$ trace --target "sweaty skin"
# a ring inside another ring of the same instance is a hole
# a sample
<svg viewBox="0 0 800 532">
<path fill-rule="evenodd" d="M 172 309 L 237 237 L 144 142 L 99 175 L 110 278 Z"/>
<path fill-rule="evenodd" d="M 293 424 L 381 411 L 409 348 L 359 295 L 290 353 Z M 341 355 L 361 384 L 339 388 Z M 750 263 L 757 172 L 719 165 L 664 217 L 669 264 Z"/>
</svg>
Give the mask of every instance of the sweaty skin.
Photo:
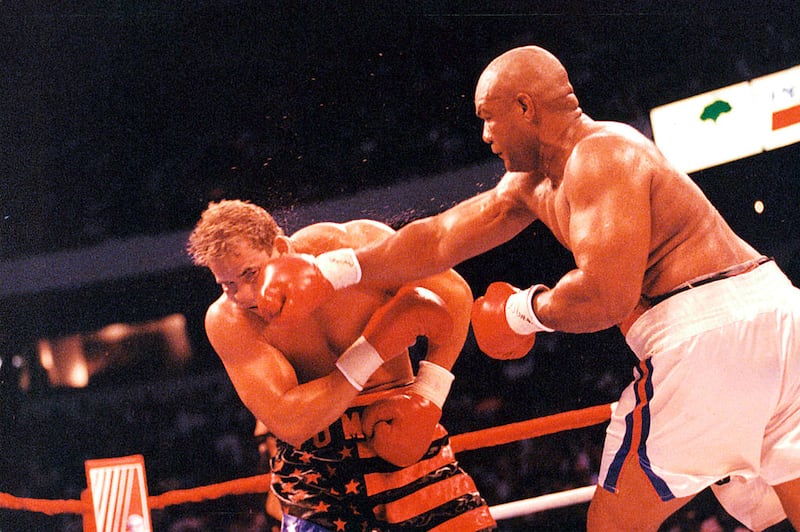
<svg viewBox="0 0 800 532">
<path fill-rule="evenodd" d="M 475 95 L 476 115 L 484 121 L 482 138 L 504 162 L 507 172 L 495 188 L 463 202 L 438 215 L 413 222 L 381 242 L 356 251 L 362 270 L 362 284 L 382 282 L 389 279 L 405 281 L 438 272 L 507 242 L 535 220 L 540 220 L 573 255 L 577 267 L 565 274 L 551 290 L 536 295 L 533 309 L 544 325 L 560 331 L 578 333 L 598 331 L 622 322 L 635 308 L 641 295 L 657 296 L 694 277 L 718 271 L 759 256 L 758 252 L 735 234 L 691 179 L 668 162 L 651 141 L 626 124 L 594 121 L 581 112 L 562 64 L 547 52 L 532 46 L 509 51 L 493 61 L 479 78 Z"/>
<path fill-rule="evenodd" d="M 306 227 L 289 238 L 278 236 L 272 254 L 243 243 L 237 246 L 236 252 L 210 262 L 209 267 L 224 292 L 208 309 L 205 324 L 210 342 L 220 357 L 240 398 L 255 416 L 280 439 L 296 446 L 323 430 L 336 421 L 359 393 L 334 366 L 336 360 L 358 337 L 375 310 L 389 299 L 399 286 L 383 287 L 356 286 L 338 292 L 330 301 L 302 319 L 267 322 L 258 314 L 257 299 L 264 276 L 264 270 L 270 259 L 284 253 L 301 253 L 316 254 L 343 246 L 357 246 L 384 238 L 391 233 L 391 229 L 375 222 L 360 220 L 343 224 L 321 223 Z M 443 299 L 454 320 L 454 328 L 448 343 L 429 349 L 426 359 L 447 369 L 451 368 L 459 353 L 467 334 L 472 296 L 468 286 L 455 272 L 448 271 L 415 284 L 431 289 Z M 373 374 L 364 391 L 373 391 L 410 382 L 414 378 L 408 355 L 393 358 Z"/>
<path fill-rule="evenodd" d="M 550 290 L 538 293 L 532 302 L 535 315 L 546 327 L 572 333 L 594 332 L 618 324 L 624 332 L 641 311 L 641 296 L 658 296 L 697 276 L 718 272 L 761 255 L 735 234 L 692 180 L 667 161 L 652 142 L 627 124 L 594 121 L 581 111 L 562 64 L 548 52 L 534 46 L 510 50 L 493 61 L 479 78 L 475 94 L 476 114 L 483 122 L 482 138 L 504 162 L 507 172 L 495 188 L 474 197 L 440 214 L 411 223 L 383 241 L 356 251 L 362 273 L 362 284 L 394 280 L 406 281 L 444 270 L 510 240 L 535 220 L 540 220 L 573 255 L 576 267 L 564 275 Z M 626 465 L 616 493 L 598 489 L 589 508 L 588 530 L 653 530 L 692 497 L 661 501 L 641 468 Z M 800 478 L 774 487 L 792 523 L 800 523 Z"/>
<path fill-rule="evenodd" d="M 531 304 L 538 319 L 547 328 L 573 333 L 595 332 L 619 324 L 623 332 L 643 310 L 642 296 L 659 296 L 696 277 L 718 272 L 759 257 L 759 253 L 735 234 L 691 179 L 668 162 L 651 141 L 626 124 L 594 121 L 582 112 L 562 64 L 546 50 L 530 46 L 510 50 L 492 61 L 479 78 L 475 93 L 476 115 L 483 121 L 482 138 L 503 161 L 507 172 L 495 188 L 475 196 L 438 215 L 412 222 L 387 238 L 355 250 L 361 270 L 360 285 L 377 286 L 389 282 L 406 282 L 438 273 L 507 242 L 536 220 L 547 226 L 574 258 L 575 267 L 548 290 L 537 292 Z M 626 462 L 615 493 L 598 488 L 590 506 L 587 525 L 588 530 L 653 530 L 692 497 L 676 498 L 663 503 L 640 465 Z M 773 486 L 790 520 L 800 528 L 800 478 Z M 328 296 L 333 285 L 325 280 L 304 291 L 313 305 Z M 284 301 L 301 300 L 302 291 L 285 286 Z M 324 274 L 312 271 L 307 278 L 324 280 Z"/>
</svg>

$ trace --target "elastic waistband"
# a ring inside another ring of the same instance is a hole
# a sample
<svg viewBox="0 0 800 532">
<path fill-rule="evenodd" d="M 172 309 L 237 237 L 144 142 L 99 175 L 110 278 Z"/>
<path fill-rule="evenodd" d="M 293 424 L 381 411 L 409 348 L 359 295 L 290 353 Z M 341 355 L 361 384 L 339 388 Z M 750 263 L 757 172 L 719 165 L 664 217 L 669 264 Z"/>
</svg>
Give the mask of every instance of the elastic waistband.
<svg viewBox="0 0 800 532">
<path fill-rule="evenodd" d="M 679 294 L 651 307 L 643 308 L 631 319 L 625 334 L 626 341 L 638 358 L 642 359 L 662 350 L 665 345 L 674 345 L 691 337 L 737 322 L 752 322 L 755 317 L 788 306 L 796 306 L 797 294 L 789 280 L 774 261 L 767 261 L 759 267 L 751 269 L 745 273 L 729 277 L 722 282 L 707 283 L 694 290 L 685 290 Z"/>
<path fill-rule="evenodd" d="M 651 307 L 656 305 L 677 294 L 709 283 L 737 276 L 753 270 L 761 265 L 774 260 L 773 257 L 762 256 L 758 258 L 747 261 L 722 271 L 702 276 L 683 283 L 674 289 L 664 294 L 652 297 L 642 295 L 643 300 Z"/>
</svg>

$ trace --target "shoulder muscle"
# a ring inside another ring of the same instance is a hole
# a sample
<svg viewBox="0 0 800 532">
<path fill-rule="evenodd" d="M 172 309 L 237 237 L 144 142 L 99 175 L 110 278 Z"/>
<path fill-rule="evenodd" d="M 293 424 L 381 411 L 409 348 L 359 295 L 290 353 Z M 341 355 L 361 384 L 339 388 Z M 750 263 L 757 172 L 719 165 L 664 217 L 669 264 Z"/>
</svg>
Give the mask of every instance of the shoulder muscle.
<svg viewBox="0 0 800 532">
<path fill-rule="evenodd" d="M 317 254 L 344 247 L 359 247 L 382 239 L 394 232 L 388 225 L 372 220 L 361 219 L 342 223 L 324 222 L 311 225 L 303 228 L 294 233 L 291 238 L 298 252 Z"/>
</svg>

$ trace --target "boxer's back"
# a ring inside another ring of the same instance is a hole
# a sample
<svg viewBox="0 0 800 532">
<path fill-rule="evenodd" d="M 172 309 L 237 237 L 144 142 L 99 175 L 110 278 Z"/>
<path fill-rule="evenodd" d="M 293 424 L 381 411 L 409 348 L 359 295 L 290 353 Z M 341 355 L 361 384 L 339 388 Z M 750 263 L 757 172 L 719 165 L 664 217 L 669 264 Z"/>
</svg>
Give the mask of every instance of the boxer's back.
<svg viewBox="0 0 800 532">
<path fill-rule="evenodd" d="M 597 186 L 594 176 L 585 175 L 587 167 L 594 170 L 595 165 L 582 162 L 594 158 L 602 165 L 616 165 L 616 173 L 612 173 L 606 178 L 628 180 L 629 194 L 648 198 L 647 202 L 619 202 L 613 209 L 649 208 L 650 239 L 647 263 L 641 293 L 650 296 L 659 295 L 690 279 L 703 275 L 720 271 L 758 256 L 757 252 L 733 231 L 697 185 L 691 178 L 671 165 L 651 141 L 629 126 L 610 122 L 591 122 L 587 129 L 587 133 L 573 148 L 564 172 L 563 180 L 547 191 L 548 183 L 539 184 L 531 207 L 559 240 L 570 250 L 570 233 L 576 231 L 571 217 L 574 210 L 567 190 L 577 188 L 576 181 L 592 179 L 593 186 L 604 187 L 603 181 Z M 602 228 L 586 228 L 587 231 L 602 231 Z M 643 194 L 638 194 L 642 187 L 646 187 Z"/>
</svg>

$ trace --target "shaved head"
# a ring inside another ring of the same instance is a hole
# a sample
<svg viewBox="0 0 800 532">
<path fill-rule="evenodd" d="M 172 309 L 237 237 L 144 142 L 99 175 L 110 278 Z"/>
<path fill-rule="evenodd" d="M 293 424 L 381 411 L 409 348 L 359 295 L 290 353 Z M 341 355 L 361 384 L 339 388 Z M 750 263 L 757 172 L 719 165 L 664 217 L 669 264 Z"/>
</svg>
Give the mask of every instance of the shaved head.
<svg viewBox="0 0 800 532">
<path fill-rule="evenodd" d="M 486 68 L 479 79 L 476 89 L 476 98 L 496 99 L 514 98 L 518 93 L 525 93 L 531 96 L 537 107 L 568 112 L 578 109 L 578 102 L 565 69 L 559 60 L 549 52 L 537 46 L 524 46 L 507 51 L 493 60 Z"/>
<path fill-rule="evenodd" d="M 493 152 L 504 161 L 506 170 L 531 172 L 535 171 L 548 172 L 543 166 L 548 157 L 552 158 L 556 146 L 564 146 L 568 141 L 566 136 L 585 120 L 564 67 L 558 59 L 548 51 L 536 46 L 525 46 L 510 50 L 497 57 L 485 68 L 478 81 L 475 91 L 475 113 L 483 122 L 482 140 L 491 146 Z"/>
</svg>

